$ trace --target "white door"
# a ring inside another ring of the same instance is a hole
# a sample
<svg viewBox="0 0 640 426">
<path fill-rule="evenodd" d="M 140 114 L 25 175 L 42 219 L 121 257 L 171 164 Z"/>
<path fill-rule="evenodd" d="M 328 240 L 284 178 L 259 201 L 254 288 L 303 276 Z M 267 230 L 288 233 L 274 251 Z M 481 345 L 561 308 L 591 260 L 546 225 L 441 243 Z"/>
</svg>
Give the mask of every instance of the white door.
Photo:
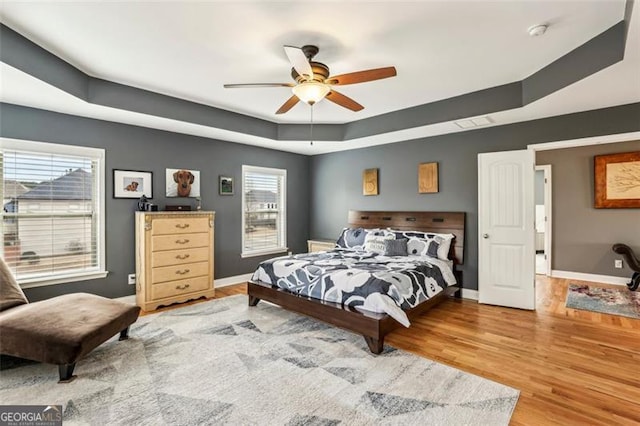
<svg viewBox="0 0 640 426">
<path fill-rule="evenodd" d="M 534 233 L 535 229 L 534 210 L 534 152 L 526 150 L 478 154 L 479 197 L 479 302 L 503 306 L 526 309 L 535 309 L 535 256 Z"/>
</svg>

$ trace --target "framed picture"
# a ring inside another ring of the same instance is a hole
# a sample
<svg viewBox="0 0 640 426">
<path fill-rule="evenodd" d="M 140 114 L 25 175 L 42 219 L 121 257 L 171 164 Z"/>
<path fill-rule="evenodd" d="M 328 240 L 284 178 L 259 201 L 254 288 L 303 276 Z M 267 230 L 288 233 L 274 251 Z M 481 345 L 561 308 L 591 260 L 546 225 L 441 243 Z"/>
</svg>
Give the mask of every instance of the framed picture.
<svg viewBox="0 0 640 426">
<path fill-rule="evenodd" d="M 378 195 L 378 170 L 376 167 L 371 169 L 365 169 L 363 172 L 363 195 Z"/>
<path fill-rule="evenodd" d="M 430 163 L 423 163 L 419 164 L 418 171 L 418 192 L 422 194 L 423 193 L 436 193 L 439 191 L 438 186 L 438 162 L 432 162 Z"/>
<path fill-rule="evenodd" d="M 172 169 L 166 168 L 166 197 L 200 197 L 200 172 L 195 170 L 183 169 Z"/>
<path fill-rule="evenodd" d="M 233 177 L 223 176 L 219 176 L 219 194 L 222 195 L 233 195 L 234 193 L 233 181 Z"/>
<path fill-rule="evenodd" d="M 149 199 L 153 198 L 152 176 L 152 172 L 136 171 L 123 170 L 113 169 L 113 198 L 140 198 L 143 194 Z"/>
<path fill-rule="evenodd" d="M 595 198 L 595 208 L 640 208 L 640 151 L 634 152 L 594 156 Z"/>
</svg>

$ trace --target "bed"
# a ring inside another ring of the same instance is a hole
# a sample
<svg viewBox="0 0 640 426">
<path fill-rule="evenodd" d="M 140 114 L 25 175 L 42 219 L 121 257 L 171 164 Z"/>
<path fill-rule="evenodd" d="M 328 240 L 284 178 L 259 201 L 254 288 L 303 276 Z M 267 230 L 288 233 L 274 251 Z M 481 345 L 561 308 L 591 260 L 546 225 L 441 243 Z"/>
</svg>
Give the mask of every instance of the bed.
<svg viewBox="0 0 640 426">
<path fill-rule="evenodd" d="M 461 212 L 410 212 L 362 211 L 350 210 L 348 223 L 350 228 L 379 229 L 382 235 L 390 235 L 389 229 L 393 229 L 400 240 L 413 235 L 408 231 L 453 235 L 447 252 L 429 253 L 432 257 L 418 253 L 411 256 L 395 256 L 343 249 L 275 258 L 261 263 L 248 284 L 249 306 L 255 306 L 261 299 L 276 304 L 286 309 L 306 315 L 364 336 L 365 341 L 372 352 L 378 354 L 383 350 L 384 336 L 400 325 L 408 326 L 411 319 L 423 313 L 447 297 L 456 294 L 462 283 L 462 273 L 455 267 L 463 263 L 465 214 Z M 348 275 L 349 288 L 337 284 Z M 413 239 L 409 238 L 409 248 Z M 340 291 L 335 291 L 335 287 L 340 287 Z"/>
</svg>

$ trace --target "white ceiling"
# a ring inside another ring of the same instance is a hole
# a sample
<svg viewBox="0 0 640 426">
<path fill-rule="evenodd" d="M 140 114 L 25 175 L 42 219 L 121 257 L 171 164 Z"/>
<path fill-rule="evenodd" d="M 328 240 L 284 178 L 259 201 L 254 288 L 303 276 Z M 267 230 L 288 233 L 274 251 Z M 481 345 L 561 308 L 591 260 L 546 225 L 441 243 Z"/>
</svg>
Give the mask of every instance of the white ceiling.
<svg viewBox="0 0 640 426">
<path fill-rule="evenodd" d="M 222 83 L 289 82 L 289 67 L 281 45 L 315 43 L 322 49 L 317 59 L 328 64 L 334 74 L 395 64 L 399 72 L 396 78 L 340 88 L 366 107 L 358 114 L 324 101 L 315 106 L 314 117 L 317 122 L 347 122 L 522 79 L 623 19 L 624 0 L 606 1 L 539 1 L 357 2 L 226 2 L 170 3 L 124 2 L 113 3 L 1 2 L 0 17 L 3 22 L 91 75 L 279 122 L 309 122 L 309 108 L 299 104 L 290 113 L 277 117 L 273 113 L 289 95 L 286 88 L 223 90 Z M 182 122 L 88 104 L 4 64 L 0 73 L 1 101 L 79 115 L 303 153 L 315 154 L 460 131 L 453 123 L 443 123 L 345 142 L 318 142 L 312 147 L 308 142 L 274 141 Z M 625 60 L 523 108 L 490 115 L 496 125 L 640 101 L 640 21 L 637 9 L 634 13 Z M 543 22 L 551 24 L 546 36 L 530 39 L 525 28 Z"/>
</svg>

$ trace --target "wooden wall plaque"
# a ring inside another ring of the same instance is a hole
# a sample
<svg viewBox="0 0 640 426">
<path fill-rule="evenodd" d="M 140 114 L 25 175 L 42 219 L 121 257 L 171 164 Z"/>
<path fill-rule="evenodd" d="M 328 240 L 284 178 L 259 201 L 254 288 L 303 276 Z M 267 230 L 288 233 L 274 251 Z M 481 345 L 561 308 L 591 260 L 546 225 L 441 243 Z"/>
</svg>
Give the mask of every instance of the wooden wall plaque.
<svg viewBox="0 0 640 426">
<path fill-rule="evenodd" d="M 418 187 L 419 193 L 436 193 L 439 191 L 438 186 L 438 162 L 432 162 L 430 163 L 421 163 L 418 168 Z"/>
<path fill-rule="evenodd" d="M 363 172 L 363 195 L 378 195 L 378 168 L 372 168 L 370 169 L 365 169 Z"/>
</svg>

